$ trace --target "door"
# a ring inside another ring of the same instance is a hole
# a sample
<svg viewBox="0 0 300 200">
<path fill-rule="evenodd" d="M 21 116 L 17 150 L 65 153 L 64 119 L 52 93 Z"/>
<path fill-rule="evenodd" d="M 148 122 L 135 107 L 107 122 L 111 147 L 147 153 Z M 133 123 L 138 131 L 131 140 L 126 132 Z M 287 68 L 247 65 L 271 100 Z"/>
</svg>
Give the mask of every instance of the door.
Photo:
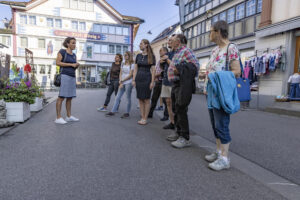
<svg viewBox="0 0 300 200">
<path fill-rule="evenodd" d="M 295 56 L 295 62 L 294 69 L 294 73 L 299 73 L 300 75 L 300 37 L 297 37 L 296 43 Z"/>
</svg>

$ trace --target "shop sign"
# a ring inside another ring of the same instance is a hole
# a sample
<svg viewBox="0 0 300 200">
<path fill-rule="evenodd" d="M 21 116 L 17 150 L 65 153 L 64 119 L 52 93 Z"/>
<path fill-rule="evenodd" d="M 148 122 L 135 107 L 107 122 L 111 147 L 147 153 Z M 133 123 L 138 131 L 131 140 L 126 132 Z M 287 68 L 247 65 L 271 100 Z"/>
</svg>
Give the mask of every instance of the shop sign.
<svg viewBox="0 0 300 200">
<path fill-rule="evenodd" d="M 54 31 L 54 35 L 59 36 L 71 37 L 78 38 L 90 39 L 97 40 L 104 40 L 104 38 L 102 34 L 88 33 L 82 33 L 66 31 L 56 30 Z"/>
</svg>

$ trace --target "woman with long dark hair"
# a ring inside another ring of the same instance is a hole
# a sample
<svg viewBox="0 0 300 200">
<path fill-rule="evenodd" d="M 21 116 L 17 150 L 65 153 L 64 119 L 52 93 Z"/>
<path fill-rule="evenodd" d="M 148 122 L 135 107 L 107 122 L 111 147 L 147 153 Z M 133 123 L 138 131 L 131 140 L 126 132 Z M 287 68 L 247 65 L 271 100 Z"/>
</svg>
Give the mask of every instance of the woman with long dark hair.
<svg viewBox="0 0 300 200">
<path fill-rule="evenodd" d="M 151 92 L 154 86 L 155 74 L 155 63 L 156 63 L 154 54 L 153 53 L 152 49 L 148 40 L 144 39 L 140 42 L 140 50 L 143 52 L 136 56 L 136 63 L 133 76 L 133 80 L 132 83 L 135 88 L 136 86 L 137 97 L 139 100 L 140 109 L 141 115 L 141 120 L 138 121 L 138 124 L 142 125 L 146 125 L 147 124 L 147 120 L 150 109 L 150 102 Z"/>
<path fill-rule="evenodd" d="M 60 66 L 61 70 L 61 84 L 58 98 L 56 104 L 56 109 L 57 117 L 55 121 L 55 123 L 61 124 L 65 124 L 68 122 L 74 121 L 78 121 L 80 120 L 71 115 L 71 104 L 72 98 L 76 97 L 76 85 L 75 70 L 79 67 L 79 63 L 77 63 L 77 59 L 75 53 L 72 51 L 76 49 L 76 39 L 72 37 L 69 37 L 64 40 L 63 46 L 67 49 L 62 49 L 58 52 L 56 61 L 56 65 Z M 67 116 L 65 120 L 61 117 L 61 111 L 62 103 L 66 97 L 66 104 Z"/>
<path fill-rule="evenodd" d="M 105 102 L 103 106 L 99 108 L 97 108 L 97 110 L 102 112 L 106 112 L 108 111 L 107 107 L 110 101 L 112 93 L 115 92 L 115 95 L 117 95 L 119 86 L 119 78 L 121 67 L 121 65 L 123 58 L 121 54 L 116 54 L 115 58 L 115 62 L 114 63 L 113 62 L 111 67 L 109 77 L 110 75 L 110 84 L 108 88 L 106 97 Z"/>
</svg>

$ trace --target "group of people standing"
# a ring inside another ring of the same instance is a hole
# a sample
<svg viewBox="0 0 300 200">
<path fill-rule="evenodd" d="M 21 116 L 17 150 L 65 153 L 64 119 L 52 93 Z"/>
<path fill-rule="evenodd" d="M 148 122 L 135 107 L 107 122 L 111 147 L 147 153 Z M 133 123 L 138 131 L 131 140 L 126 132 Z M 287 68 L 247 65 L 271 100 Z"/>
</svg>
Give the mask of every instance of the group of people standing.
<svg viewBox="0 0 300 200">
<path fill-rule="evenodd" d="M 198 75 L 199 67 L 198 61 L 192 50 L 187 47 L 187 38 L 182 34 L 174 34 L 169 39 L 168 44 L 168 48 L 162 47 L 159 52 L 160 56 L 157 62 L 148 40 L 143 39 L 140 44 L 141 53 L 137 55 L 134 61 L 132 52 L 127 51 L 124 55 L 124 62 L 122 55 L 117 54 L 110 70 L 110 83 L 108 87 L 105 102 L 97 111 L 106 112 L 106 116 L 113 116 L 118 111 L 122 96 L 126 92 L 127 102 L 126 112 L 120 118 L 127 118 L 130 116 L 131 104 L 131 94 L 134 87 L 136 88 L 136 96 L 139 102 L 139 106 L 141 119 L 137 123 L 145 126 L 148 122 L 148 118 L 152 118 L 154 109 L 160 95 L 163 99 L 165 104 L 165 117 L 167 114 L 171 122 L 162 128 L 167 129 L 171 129 L 175 131 L 165 139 L 171 142 L 172 147 L 180 148 L 189 147 L 191 144 L 190 139 L 188 115 L 188 107 L 192 99 L 192 95 L 196 88 L 195 79 Z M 76 55 L 71 51 L 75 49 L 76 38 L 67 38 L 64 43 L 66 50 L 61 50 L 58 54 L 56 63 L 62 68 L 61 74 L 62 74 L 61 86 L 56 106 L 57 112 L 57 118 L 55 122 L 63 125 L 69 121 L 80 121 L 71 115 L 71 99 L 76 96 L 75 71 L 79 65 L 76 60 Z M 230 43 L 228 39 L 228 24 L 224 21 L 219 21 L 212 26 L 210 32 L 210 40 L 216 43 L 217 47 L 212 50 L 212 54 L 208 65 L 207 72 L 204 76 L 211 77 L 210 74 L 220 71 L 226 71 L 228 64 L 229 70 L 226 72 L 231 76 L 238 77 L 240 74 L 239 53 L 236 45 Z M 229 130 L 230 115 L 221 107 L 208 106 L 211 123 L 216 139 L 216 151 L 209 155 L 205 156 L 210 168 L 216 170 L 228 169 L 230 166 L 230 161 L 228 157 L 229 144 L 231 141 Z M 65 121 L 60 115 L 62 103 L 66 97 L 67 117 Z M 111 112 L 107 109 L 112 93 L 115 93 L 116 97 Z M 208 77 L 208 84 L 211 81 Z"/>
</svg>

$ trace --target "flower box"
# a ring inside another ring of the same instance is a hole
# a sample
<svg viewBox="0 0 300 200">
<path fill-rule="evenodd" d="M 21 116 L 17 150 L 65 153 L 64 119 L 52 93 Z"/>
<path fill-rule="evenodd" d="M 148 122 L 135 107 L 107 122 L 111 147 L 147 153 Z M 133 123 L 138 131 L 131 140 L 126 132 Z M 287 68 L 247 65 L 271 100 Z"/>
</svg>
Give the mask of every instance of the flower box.
<svg viewBox="0 0 300 200">
<path fill-rule="evenodd" d="M 6 111 L 7 109 L 6 118 L 7 120 L 13 122 L 23 122 L 30 118 L 30 106 L 28 103 L 22 102 L 6 102 Z"/>
<path fill-rule="evenodd" d="M 30 111 L 33 112 L 37 112 L 41 110 L 42 110 L 43 106 L 43 99 L 38 97 L 35 98 L 35 102 L 34 104 L 30 104 Z"/>
</svg>

